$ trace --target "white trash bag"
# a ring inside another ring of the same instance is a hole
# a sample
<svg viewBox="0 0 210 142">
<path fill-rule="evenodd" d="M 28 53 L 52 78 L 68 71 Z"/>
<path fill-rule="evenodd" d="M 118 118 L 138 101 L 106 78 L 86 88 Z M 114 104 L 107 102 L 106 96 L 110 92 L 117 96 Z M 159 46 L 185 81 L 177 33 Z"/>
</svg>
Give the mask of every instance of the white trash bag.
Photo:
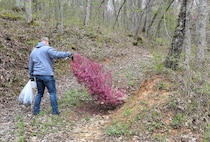
<svg viewBox="0 0 210 142">
<path fill-rule="evenodd" d="M 32 88 L 36 88 L 37 86 L 36 85 L 36 81 L 30 81 L 30 83 Z"/>
<path fill-rule="evenodd" d="M 34 81 L 29 80 L 28 82 L 24 87 L 21 92 L 19 96 L 19 103 L 24 104 L 26 106 L 28 106 L 32 104 L 33 100 L 33 88 L 37 87 L 36 86 L 36 82 Z"/>
</svg>

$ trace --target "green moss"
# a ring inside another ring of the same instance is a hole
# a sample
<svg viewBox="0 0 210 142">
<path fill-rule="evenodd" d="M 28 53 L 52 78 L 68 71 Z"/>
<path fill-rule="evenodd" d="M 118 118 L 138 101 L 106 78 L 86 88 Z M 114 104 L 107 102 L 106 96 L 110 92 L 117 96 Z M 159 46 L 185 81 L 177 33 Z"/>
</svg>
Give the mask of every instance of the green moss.
<svg viewBox="0 0 210 142">
<path fill-rule="evenodd" d="M 11 20 L 13 21 L 20 20 L 23 18 L 14 13 L 10 12 L 4 12 L 0 14 L 0 18 Z"/>
</svg>

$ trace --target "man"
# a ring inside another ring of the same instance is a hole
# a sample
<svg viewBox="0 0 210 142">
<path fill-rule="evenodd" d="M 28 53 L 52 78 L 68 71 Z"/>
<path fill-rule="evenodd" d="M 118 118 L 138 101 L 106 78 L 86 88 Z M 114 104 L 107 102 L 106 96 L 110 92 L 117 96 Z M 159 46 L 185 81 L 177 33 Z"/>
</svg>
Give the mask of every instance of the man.
<svg viewBox="0 0 210 142">
<path fill-rule="evenodd" d="M 53 69 L 52 64 L 53 59 L 56 59 L 70 57 L 73 61 L 73 54 L 70 52 L 64 52 L 56 51 L 53 47 L 49 46 L 49 40 L 47 37 L 43 37 L 39 43 L 37 45 L 32 51 L 30 55 L 29 64 L 29 71 L 30 79 L 33 80 L 35 76 L 38 91 L 37 95 L 36 95 L 34 104 L 33 113 L 35 115 L 39 114 L 40 110 L 40 105 L 44 92 L 46 86 L 47 88 L 50 96 L 50 100 L 52 109 L 52 114 L 58 115 L 59 113 L 57 101 L 56 92 L 56 88 Z"/>
</svg>

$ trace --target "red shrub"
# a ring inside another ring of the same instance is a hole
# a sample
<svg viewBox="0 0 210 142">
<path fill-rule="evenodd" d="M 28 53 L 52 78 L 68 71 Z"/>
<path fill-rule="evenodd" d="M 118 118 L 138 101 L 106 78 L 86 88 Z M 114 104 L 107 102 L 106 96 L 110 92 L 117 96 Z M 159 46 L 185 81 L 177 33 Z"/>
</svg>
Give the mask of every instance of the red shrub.
<svg viewBox="0 0 210 142">
<path fill-rule="evenodd" d="M 96 100 L 96 102 L 105 106 L 109 106 L 113 107 L 118 105 L 122 103 L 125 96 L 125 91 L 120 90 L 118 89 L 112 88 L 112 76 L 110 71 L 108 72 L 104 70 L 104 66 L 98 63 L 92 61 L 84 57 L 77 53 L 75 54 L 74 55 L 74 61 L 70 63 L 73 73 L 76 77 L 79 83 L 84 85 L 87 89 L 88 90 L 90 95 Z"/>
</svg>

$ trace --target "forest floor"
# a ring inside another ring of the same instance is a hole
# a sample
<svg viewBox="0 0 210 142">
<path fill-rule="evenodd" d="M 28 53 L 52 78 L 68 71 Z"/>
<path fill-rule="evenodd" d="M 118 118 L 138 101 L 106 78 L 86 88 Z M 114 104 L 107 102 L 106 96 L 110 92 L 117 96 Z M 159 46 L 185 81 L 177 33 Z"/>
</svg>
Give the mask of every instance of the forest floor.
<svg viewBox="0 0 210 142">
<path fill-rule="evenodd" d="M 19 140 L 20 136 L 18 136 L 20 129 L 19 119 L 24 120 L 23 124 L 24 130 L 23 136 L 27 138 L 28 141 L 76 141 L 74 142 L 83 141 L 102 141 L 106 140 L 104 132 L 106 124 L 110 123 L 112 118 L 114 115 L 116 110 L 110 111 L 105 113 L 97 110 L 94 106 L 90 106 L 86 105 L 84 109 L 82 105 L 80 108 L 76 108 L 69 106 L 64 106 L 60 103 L 60 112 L 61 112 L 59 116 L 52 116 L 50 112 L 51 109 L 49 99 L 47 92 L 46 92 L 43 98 L 41 106 L 42 111 L 46 114 L 41 114 L 37 116 L 33 116 L 31 107 L 27 107 L 18 104 L 17 96 L 9 100 L 6 98 L 1 99 L 1 113 L 0 111 L 1 121 L 0 131 L 2 141 L 12 141 Z M 117 57 L 110 55 L 108 59 L 107 58 L 100 62 L 106 67 L 113 71 L 121 69 L 122 70 L 130 70 L 130 78 L 134 78 L 136 82 L 140 83 L 143 75 L 141 72 L 142 69 L 137 66 L 140 62 L 147 62 L 151 59 L 151 55 L 145 50 L 141 48 L 136 47 L 124 49 L 125 55 L 117 56 Z M 68 68 L 67 67 L 65 74 L 59 75 L 56 79 L 58 99 L 62 99 L 66 93 L 72 89 L 76 89 L 81 87 Z M 40 137 L 36 136 L 40 128 L 35 128 L 38 126 L 32 126 L 31 122 L 36 120 L 34 119 L 39 119 L 35 121 L 42 121 L 41 123 L 50 123 L 47 121 L 52 121 L 52 119 L 62 119 L 61 124 L 56 124 L 53 129 L 60 129 L 54 133 L 47 126 L 45 134 Z M 134 85 L 134 87 L 129 89 L 135 91 L 138 86 Z M 123 54 L 121 48 L 115 53 Z M 122 75 L 124 74 L 119 74 L 118 77 Z M 26 136 L 29 135 L 30 137 Z"/>
<path fill-rule="evenodd" d="M 77 52 L 103 65 L 107 70 L 111 70 L 113 75 L 113 81 L 116 86 L 126 88 L 128 97 L 124 104 L 113 110 L 104 111 L 99 109 L 99 107 L 87 101 L 82 101 L 83 91 L 83 87 L 79 84 L 69 68 L 69 60 L 62 60 L 55 63 L 57 92 L 60 114 L 59 116 L 51 115 L 51 110 L 49 98 L 47 90 L 42 100 L 41 107 L 41 113 L 36 116 L 32 116 L 32 107 L 26 107 L 18 103 L 18 96 L 21 89 L 27 81 L 26 69 L 28 56 L 24 57 L 25 61 L 18 60 L 23 63 L 14 68 L 22 67 L 24 71 L 20 68 L 20 72 L 15 75 L 20 75 L 17 80 L 22 77 L 22 81 L 10 86 L 14 91 L 10 91 L 5 95 L 0 97 L 0 141 L 5 142 L 21 141 L 36 142 L 44 141 L 47 142 L 54 142 L 58 141 L 65 142 L 94 142 L 117 141 L 121 142 L 126 141 L 130 141 L 149 142 L 154 141 L 201 142 L 203 135 L 198 131 L 194 131 L 184 128 L 173 128 L 169 126 L 173 115 L 173 111 L 167 109 L 170 96 L 173 92 L 173 85 L 164 74 L 148 73 L 148 69 L 152 69 L 154 59 L 153 55 L 148 51 L 146 47 L 140 46 L 133 46 L 131 37 L 126 38 L 118 33 L 113 34 L 111 37 L 91 37 L 91 43 L 86 40 L 92 34 L 79 34 L 83 35 L 81 42 L 74 43 L 75 39 L 71 39 L 72 44 L 77 44 L 77 49 L 72 52 Z M 12 35 L 14 29 L 6 30 L 5 27 L 11 27 L 7 25 L 1 29 L 1 43 L 13 48 L 12 53 L 21 51 L 19 47 L 16 51 L 14 45 L 21 47 L 25 45 L 22 41 L 26 42 L 32 37 L 39 37 L 39 35 L 26 35 L 23 28 L 23 33 L 19 35 Z M 2 57 L 1 63 L 5 65 L 1 70 L 11 70 L 14 66 L 6 66 L 7 61 L 4 62 Z M 110 44 L 102 45 L 97 43 L 103 41 L 112 39 L 108 43 Z M 24 56 L 17 53 L 18 58 Z M 64 46 L 60 43 L 54 45 L 59 46 Z M 64 51 L 71 48 L 62 48 Z M 93 48 L 95 43 L 97 44 L 96 48 Z M 4 51 L 11 51 L 10 48 Z M 7 58 L 3 54 L 0 56 Z M 128 130 L 132 127 L 132 132 Z M 2 78 L 6 76 L 1 75 Z"/>
</svg>

